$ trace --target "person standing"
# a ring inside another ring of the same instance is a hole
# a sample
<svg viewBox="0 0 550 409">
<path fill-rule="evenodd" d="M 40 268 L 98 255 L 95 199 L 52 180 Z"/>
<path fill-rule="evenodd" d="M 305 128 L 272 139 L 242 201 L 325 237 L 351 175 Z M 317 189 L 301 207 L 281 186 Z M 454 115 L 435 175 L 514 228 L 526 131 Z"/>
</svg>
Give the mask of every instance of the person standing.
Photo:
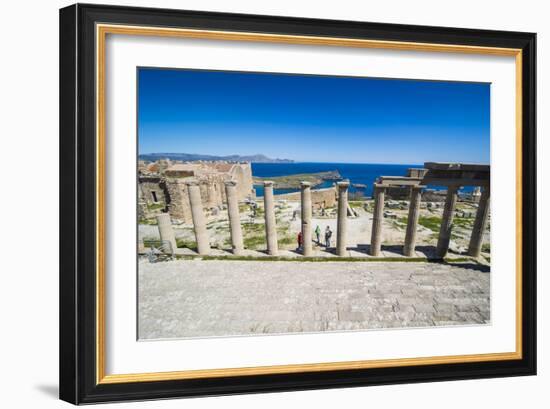
<svg viewBox="0 0 550 409">
<path fill-rule="evenodd" d="M 325 244 L 327 249 L 330 248 L 331 242 L 332 231 L 331 231 L 329 226 L 327 226 L 325 232 Z"/>
<path fill-rule="evenodd" d="M 317 225 L 315 231 L 317 241 L 318 245 L 321 245 L 320 238 L 321 229 L 320 229 L 319 225 Z"/>
<path fill-rule="evenodd" d="M 297 238 L 298 244 L 298 249 L 299 251 L 302 247 L 302 234 L 301 230 L 298 234 Z"/>
</svg>

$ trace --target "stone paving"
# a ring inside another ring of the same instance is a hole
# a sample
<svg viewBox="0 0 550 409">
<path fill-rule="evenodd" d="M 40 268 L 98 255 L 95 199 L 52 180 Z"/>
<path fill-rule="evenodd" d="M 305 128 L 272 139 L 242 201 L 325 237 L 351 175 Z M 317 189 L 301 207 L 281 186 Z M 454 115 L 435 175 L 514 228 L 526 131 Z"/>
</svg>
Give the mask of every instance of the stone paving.
<svg viewBox="0 0 550 409">
<path fill-rule="evenodd" d="M 142 259 L 139 264 L 138 313 L 138 331 L 140 339 L 155 339 L 304 332 L 380 329 L 385 328 L 486 324 L 490 322 L 490 280 L 489 267 L 471 262 L 462 263 L 331 261 L 326 262 L 209 260 L 196 259 L 151 263 Z"/>
</svg>

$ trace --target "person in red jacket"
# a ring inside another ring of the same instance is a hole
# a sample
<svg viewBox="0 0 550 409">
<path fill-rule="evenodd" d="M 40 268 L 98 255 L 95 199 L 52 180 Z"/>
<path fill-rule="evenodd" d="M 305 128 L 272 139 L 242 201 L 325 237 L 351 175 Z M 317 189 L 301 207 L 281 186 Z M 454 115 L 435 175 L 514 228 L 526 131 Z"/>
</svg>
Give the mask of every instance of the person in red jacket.
<svg viewBox="0 0 550 409">
<path fill-rule="evenodd" d="M 298 249 L 301 249 L 302 247 L 303 242 L 302 241 L 302 234 L 301 230 L 298 234 L 297 238 L 298 244 Z"/>
</svg>

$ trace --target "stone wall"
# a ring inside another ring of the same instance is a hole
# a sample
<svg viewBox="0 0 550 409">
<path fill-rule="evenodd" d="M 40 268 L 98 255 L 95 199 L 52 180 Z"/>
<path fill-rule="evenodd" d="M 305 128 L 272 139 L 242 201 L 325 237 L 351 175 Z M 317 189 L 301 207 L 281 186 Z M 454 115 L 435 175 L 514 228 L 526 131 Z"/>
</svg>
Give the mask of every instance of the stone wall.
<svg viewBox="0 0 550 409">
<path fill-rule="evenodd" d="M 169 178 L 171 179 L 166 179 L 166 186 L 170 199 L 170 203 L 168 206 L 168 210 L 173 220 L 184 222 L 191 222 L 191 212 L 188 194 L 185 179 Z"/>
<path fill-rule="evenodd" d="M 164 179 L 158 176 L 146 175 L 139 176 L 138 191 L 138 215 L 139 219 L 146 219 L 154 217 L 155 215 L 166 211 L 167 206 L 169 203 L 169 197 Z"/>
<path fill-rule="evenodd" d="M 192 221 L 190 203 L 186 183 L 190 180 L 187 178 L 166 178 L 166 185 L 171 199 L 168 207 L 168 211 L 173 219 L 183 222 L 188 223 Z M 211 175 L 203 179 L 199 179 L 199 186 L 201 194 L 201 199 L 203 206 L 206 210 L 210 210 L 214 208 L 219 208 L 225 204 L 226 198 L 224 182 L 227 178 L 220 176 L 213 176 Z"/>
<path fill-rule="evenodd" d="M 237 192 L 239 200 L 243 200 L 248 197 L 254 194 L 253 187 L 253 180 L 251 167 L 250 163 L 240 163 L 234 165 L 231 171 L 231 179 L 237 182 Z"/>
<path fill-rule="evenodd" d="M 322 208 L 328 208 L 336 206 L 337 202 L 337 190 L 333 187 L 329 188 L 321 189 L 311 191 L 311 198 L 313 210 L 318 210 Z M 274 196 L 275 200 L 299 201 L 301 196 L 301 192 L 294 192 L 296 193 L 291 193 L 276 195 Z"/>
<path fill-rule="evenodd" d="M 252 191 L 252 174 L 250 164 L 246 163 L 244 164 L 218 164 L 217 168 L 212 163 L 212 166 L 205 166 L 206 170 L 202 173 L 200 169 L 195 170 L 190 178 L 187 173 L 185 177 L 166 177 L 165 182 L 170 200 L 170 204 L 168 210 L 172 218 L 187 223 L 191 222 L 191 211 L 186 183 L 191 179 L 198 180 L 201 194 L 201 199 L 204 209 L 209 210 L 224 206 L 226 201 L 225 181 L 230 180 L 237 182 L 237 192 L 238 200 L 241 201 L 250 196 Z M 167 170 L 167 174 L 175 175 Z"/>
<path fill-rule="evenodd" d="M 227 175 L 221 174 L 215 174 L 199 179 L 199 183 L 201 194 L 201 199 L 203 206 L 208 209 L 215 207 L 218 207 L 224 204 L 226 198 L 224 182 L 230 179 Z"/>
<path fill-rule="evenodd" d="M 209 162 L 192 162 L 190 163 L 162 163 L 163 167 L 169 166 L 160 174 L 150 175 L 140 175 L 139 180 L 139 191 L 140 201 L 144 202 L 149 206 L 160 203 L 165 204 L 166 208 L 174 220 L 188 223 L 192 221 L 190 206 L 186 183 L 191 180 L 195 180 L 199 182 L 202 203 L 204 208 L 208 210 L 221 207 L 226 203 L 225 181 L 234 180 L 237 184 L 237 195 L 239 202 L 254 195 L 252 177 L 251 163 Z"/>
<path fill-rule="evenodd" d="M 141 191 L 141 196 L 144 201 L 149 205 L 160 203 L 166 203 L 166 187 L 163 179 L 159 177 L 153 177 L 141 176 L 139 179 L 139 187 Z"/>
</svg>

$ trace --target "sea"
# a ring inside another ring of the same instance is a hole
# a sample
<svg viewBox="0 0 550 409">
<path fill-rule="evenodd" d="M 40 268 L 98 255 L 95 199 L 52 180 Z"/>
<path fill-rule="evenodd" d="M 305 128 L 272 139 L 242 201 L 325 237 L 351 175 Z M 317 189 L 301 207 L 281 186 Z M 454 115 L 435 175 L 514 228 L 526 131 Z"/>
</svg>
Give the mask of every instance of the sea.
<svg viewBox="0 0 550 409">
<path fill-rule="evenodd" d="M 349 179 L 351 185 L 349 189 L 350 194 L 356 194 L 363 195 L 367 197 L 371 197 L 373 192 L 373 185 L 376 179 L 381 176 L 406 176 L 408 168 L 422 168 L 423 164 L 368 164 L 346 163 L 327 163 L 305 162 L 293 162 L 291 163 L 252 163 L 252 172 L 253 176 L 265 178 L 298 174 L 324 172 L 337 170 L 344 179 Z M 279 194 L 290 193 L 299 191 L 299 189 L 278 189 L 274 188 L 274 194 Z M 327 180 L 316 186 L 316 189 L 330 187 L 336 182 L 331 180 Z M 264 190 L 262 185 L 254 185 L 257 197 L 263 197 Z M 434 186 L 427 187 L 439 190 L 445 188 Z M 366 187 L 360 187 L 352 186 L 355 184 L 363 185 Z M 471 189 L 466 188 L 462 191 L 467 191 Z"/>
</svg>

